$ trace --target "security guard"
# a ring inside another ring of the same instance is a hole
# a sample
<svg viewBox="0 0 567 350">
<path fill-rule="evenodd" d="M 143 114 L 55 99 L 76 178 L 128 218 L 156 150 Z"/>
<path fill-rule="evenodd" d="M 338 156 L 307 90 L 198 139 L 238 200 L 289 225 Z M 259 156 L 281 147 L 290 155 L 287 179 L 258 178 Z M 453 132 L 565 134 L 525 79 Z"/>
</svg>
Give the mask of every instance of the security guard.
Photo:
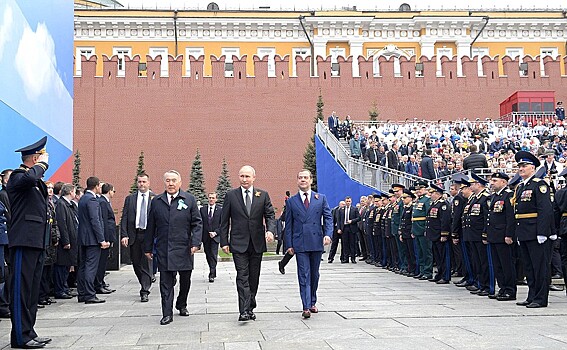
<svg viewBox="0 0 567 350">
<path fill-rule="evenodd" d="M 417 270 L 414 246 L 414 240 L 412 236 L 412 216 L 413 206 L 412 201 L 417 197 L 408 189 L 404 189 L 401 197 L 403 204 L 402 212 L 399 230 L 399 240 L 405 248 L 404 253 L 406 254 L 405 258 L 408 267 L 407 270 L 401 273 L 409 277 L 413 277 L 419 274 Z"/>
<path fill-rule="evenodd" d="M 398 253 L 399 264 L 399 269 L 393 272 L 400 273 L 406 273 L 408 264 L 406 257 L 405 247 L 399 239 L 399 228 L 404 204 L 401 197 L 406 186 L 399 184 L 392 184 L 392 191 L 396 197 L 396 201 L 393 207 L 391 216 L 392 218 L 391 228 L 394 239 Z"/>
<path fill-rule="evenodd" d="M 426 217 L 430 207 L 430 198 L 426 196 L 428 184 L 426 182 L 420 181 L 415 185 L 416 193 L 418 197 L 414 206 L 413 205 L 412 220 L 412 235 L 414 236 L 417 248 L 417 258 L 419 262 L 419 274 L 415 277 L 421 280 L 427 280 L 432 278 L 432 268 L 433 262 L 431 241 L 425 237 L 425 225 Z"/>
<path fill-rule="evenodd" d="M 437 266 L 437 273 L 430 281 L 439 284 L 449 284 L 451 277 L 451 264 L 449 242 L 450 236 L 449 232 L 451 227 L 451 213 L 448 204 L 443 198 L 444 190 L 432 183 L 429 191 L 431 199 L 431 206 L 427 215 L 425 233 L 425 235 L 432 243 L 433 256 Z"/>
<path fill-rule="evenodd" d="M 11 347 L 16 348 L 43 348 L 51 339 L 38 336 L 34 329 L 38 307 L 39 292 L 46 247 L 49 233 L 47 213 L 47 205 L 48 195 L 47 188 L 42 179 L 48 167 L 48 155 L 45 150 L 47 136 L 31 145 L 15 150 L 21 153 L 22 165 L 12 173 L 8 183 L 7 189 L 12 211 L 10 231 L 8 231 L 11 265 L 12 267 L 10 305 L 12 327 L 11 334 Z"/>
<path fill-rule="evenodd" d="M 493 294 L 490 288 L 491 284 L 491 278 L 489 259 L 487 248 L 483 241 L 486 240 L 486 226 L 488 214 L 488 202 L 489 194 L 485 187 L 489 182 L 474 173 L 472 173 L 470 178 L 471 188 L 473 194 L 472 198 L 463 214 L 463 239 L 470 244 L 471 258 L 473 275 L 476 285 L 466 287 L 472 294 L 476 294 L 480 296 L 487 296 Z"/>
<path fill-rule="evenodd" d="M 494 270 L 496 280 L 500 289 L 498 293 L 488 297 L 502 301 L 516 300 L 516 273 L 514 265 L 513 247 L 515 240 L 515 226 L 514 209 L 511 201 L 513 194 L 511 190 L 507 188 L 509 176 L 501 172 L 496 172 L 492 174 L 490 179 L 492 194 L 489 201 L 489 212 L 487 220 L 487 236 L 485 240 L 489 245 L 491 251 Z"/>
<path fill-rule="evenodd" d="M 528 284 L 528 295 L 525 301 L 516 303 L 517 305 L 532 308 L 547 307 L 548 303 L 549 285 L 547 278 L 549 266 L 548 261 L 548 256 L 550 240 L 554 234 L 552 230 L 553 210 L 549 187 L 546 182 L 534 176 L 536 168 L 540 166 L 540 161 L 531 153 L 524 151 L 520 151 L 515 154 L 515 159 L 518 164 L 520 177 L 523 179 L 516 189 L 514 197 L 516 226 L 516 236 L 519 242 Z"/>
<path fill-rule="evenodd" d="M 567 286 L 567 187 L 563 187 L 557 191 L 555 195 L 555 199 L 553 203 L 555 220 L 556 226 L 558 229 L 558 234 L 560 238 L 560 246 L 561 262 L 564 282 Z M 559 177 L 567 178 L 567 167 L 559 175 Z"/>
</svg>

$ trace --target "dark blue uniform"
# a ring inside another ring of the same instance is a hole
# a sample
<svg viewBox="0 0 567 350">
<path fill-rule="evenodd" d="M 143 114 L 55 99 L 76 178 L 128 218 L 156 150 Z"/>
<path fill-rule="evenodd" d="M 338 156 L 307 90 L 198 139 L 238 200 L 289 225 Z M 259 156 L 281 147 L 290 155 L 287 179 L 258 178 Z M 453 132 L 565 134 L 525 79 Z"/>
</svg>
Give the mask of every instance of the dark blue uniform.
<svg viewBox="0 0 567 350">
<path fill-rule="evenodd" d="M 560 238 L 560 246 L 561 262 L 564 281 L 567 286 L 567 188 L 562 188 L 556 192 L 555 199 L 553 203 L 555 220 L 555 226 L 558 228 L 557 233 Z"/>
<path fill-rule="evenodd" d="M 450 237 L 449 232 L 451 228 L 451 213 L 447 202 L 443 198 L 431 203 L 431 206 L 427 215 L 426 223 L 425 236 L 434 243 L 432 244 L 433 256 L 437 266 L 437 274 L 432 278 L 436 281 L 450 281 L 451 277 L 451 264 L 449 242 Z M 442 242 L 441 238 L 447 239 Z"/>
<path fill-rule="evenodd" d="M 477 195 L 473 194 L 466 206 L 463 215 L 463 239 L 470 245 L 471 259 L 471 264 L 474 280 L 479 291 L 473 290 L 471 291 L 476 292 L 482 296 L 493 294 L 490 288 L 491 283 L 490 276 L 490 269 L 487 248 L 483 241 L 483 236 L 486 232 L 486 226 L 488 215 L 488 201 L 489 195 L 485 188 Z"/>
<path fill-rule="evenodd" d="M 416 259 L 414 245 L 414 239 L 412 236 L 412 219 L 413 205 L 412 204 L 408 205 L 404 205 L 402 208 L 402 212 L 399 229 L 399 236 L 401 237 L 401 241 L 405 248 L 404 250 L 405 258 L 407 262 L 407 271 L 405 271 L 405 274 L 412 277 L 419 274 L 416 263 Z"/>
<path fill-rule="evenodd" d="M 453 269 L 460 275 L 462 276 L 462 280 L 456 283 L 465 283 L 469 285 L 473 283 L 472 269 L 470 265 L 470 254 L 467 248 L 466 244 L 462 238 L 462 216 L 465 206 L 468 201 L 460 191 L 453 199 L 451 205 L 451 214 L 452 218 L 451 227 L 451 233 L 452 239 L 459 239 L 459 243 L 453 246 L 453 257 L 454 265 Z"/>
</svg>

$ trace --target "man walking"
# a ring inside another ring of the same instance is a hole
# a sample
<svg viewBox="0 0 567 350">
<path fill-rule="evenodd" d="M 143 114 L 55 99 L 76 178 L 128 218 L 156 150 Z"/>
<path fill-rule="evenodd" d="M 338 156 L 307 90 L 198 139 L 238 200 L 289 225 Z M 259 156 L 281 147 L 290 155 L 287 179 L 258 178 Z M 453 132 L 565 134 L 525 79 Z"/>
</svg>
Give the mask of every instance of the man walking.
<svg viewBox="0 0 567 350">
<path fill-rule="evenodd" d="M 202 236 L 203 246 L 209 268 L 209 272 L 208 279 L 210 283 L 213 283 L 216 276 L 216 271 L 219 242 L 220 240 L 220 227 L 222 208 L 220 205 L 216 205 L 217 199 L 217 195 L 214 191 L 208 194 L 208 205 L 200 208 L 200 212 L 203 223 L 203 232 Z"/>
<path fill-rule="evenodd" d="M 286 210 L 285 243 L 287 247 L 287 252 L 296 256 L 300 293 L 303 307 L 302 318 L 310 318 L 311 314 L 319 312 L 316 306 L 317 297 L 316 293 L 319 279 L 319 269 L 324 245 L 330 245 L 333 232 L 333 218 L 325 195 L 313 192 L 310 187 L 313 181 L 310 171 L 303 170 L 298 173 L 297 180 L 299 192 L 286 201 Z"/>
</svg>

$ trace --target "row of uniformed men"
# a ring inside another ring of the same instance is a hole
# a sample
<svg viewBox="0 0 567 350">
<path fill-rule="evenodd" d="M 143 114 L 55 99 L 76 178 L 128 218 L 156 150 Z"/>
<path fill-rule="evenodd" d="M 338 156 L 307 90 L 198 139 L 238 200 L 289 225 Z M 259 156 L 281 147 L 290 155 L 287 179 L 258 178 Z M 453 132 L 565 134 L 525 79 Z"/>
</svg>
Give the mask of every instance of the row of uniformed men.
<svg viewBox="0 0 567 350">
<path fill-rule="evenodd" d="M 552 241 L 557 239 L 557 227 L 561 236 L 567 232 L 567 189 L 558 190 L 553 203 L 552 188 L 543 180 L 537 177 L 536 170 L 540 164 L 538 158 L 528 152 L 518 152 L 515 157 L 519 167 L 517 186 L 514 191 L 509 188 L 509 178 L 505 173 L 494 172 L 488 181 L 473 173 L 470 178 L 464 177 L 454 179 L 460 191 L 452 198 L 450 205 L 444 198 L 444 191 L 436 185 L 418 182 L 412 191 L 399 184 L 394 184 L 388 193 L 379 193 L 368 197 L 371 201 L 365 211 L 363 222 L 364 239 L 369 251 L 368 262 L 406 276 L 443 284 L 449 283 L 451 276 L 451 255 L 462 262 L 463 279 L 455 283 L 458 287 L 464 287 L 472 293 L 501 301 L 516 300 L 516 279 L 515 256 L 520 254 L 527 280 L 529 291 L 527 299 L 516 304 L 533 308 L 547 306 L 551 275 L 550 271 Z M 562 239 L 561 247 L 564 278 L 567 262 L 567 248 Z M 433 276 L 433 258 L 437 267 L 437 273 Z M 490 193 L 486 187 L 490 181 Z"/>
</svg>

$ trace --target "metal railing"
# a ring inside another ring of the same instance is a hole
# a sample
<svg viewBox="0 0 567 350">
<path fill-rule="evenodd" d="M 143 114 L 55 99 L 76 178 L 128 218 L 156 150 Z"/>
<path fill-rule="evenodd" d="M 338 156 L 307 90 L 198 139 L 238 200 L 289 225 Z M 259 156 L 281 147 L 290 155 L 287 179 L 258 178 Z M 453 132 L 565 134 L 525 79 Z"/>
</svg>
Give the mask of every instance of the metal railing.
<svg viewBox="0 0 567 350">
<path fill-rule="evenodd" d="M 513 122 L 514 124 L 518 124 L 520 120 L 525 121 L 529 123 L 533 126 L 537 125 L 537 121 L 541 120 L 542 122 L 547 123 L 555 120 L 556 115 L 555 112 L 511 112 L 504 115 L 499 118 L 499 121 L 508 123 Z"/>
</svg>

